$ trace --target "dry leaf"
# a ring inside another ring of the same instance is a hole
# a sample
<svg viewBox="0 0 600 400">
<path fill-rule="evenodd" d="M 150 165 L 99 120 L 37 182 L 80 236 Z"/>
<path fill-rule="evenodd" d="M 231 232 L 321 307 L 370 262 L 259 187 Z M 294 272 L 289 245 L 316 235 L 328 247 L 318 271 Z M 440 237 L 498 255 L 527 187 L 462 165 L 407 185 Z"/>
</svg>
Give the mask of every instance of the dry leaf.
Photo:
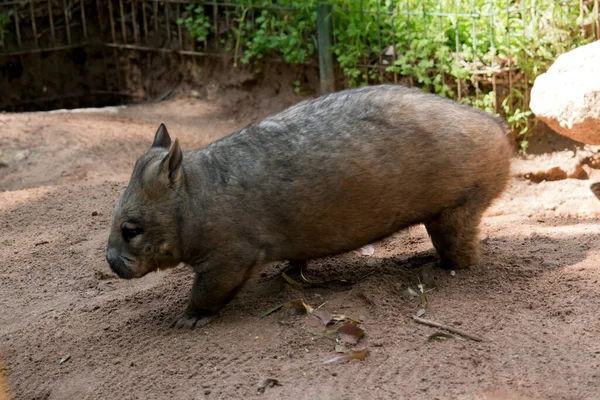
<svg viewBox="0 0 600 400">
<path fill-rule="evenodd" d="M 325 326 L 329 325 L 332 320 L 333 316 L 332 314 L 327 311 L 318 309 L 313 312 L 313 314 L 321 320 Z"/>
<path fill-rule="evenodd" d="M 325 364 L 338 362 L 342 361 L 361 360 L 365 358 L 367 354 L 367 349 L 365 348 L 363 349 L 357 350 L 353 350 L 350 352 L 346 354 L 336 356 L 331 359 L 324 362 Z"/>
<path fill-rule="evenodd" d="M 290 277 L 284 272 L 281 273 L 281 274 L 284 279 L 293 286 L 303 289 L 306 287 L 304 284 L 298 282 Z"/>
<path fill-rule="evenodd" d="M 305 263 L 301 265 L 300 270 L 300 275 L 303 280 L 307 283 L 312 283 L 305 277 L 305 273 L 307 268 L 307 264 Z"/>
<path fill-rule="evenodd" d="M 342 315 L 333 315 L 331 319 L 330 323 L 337 324 L 343 322 L 348 322 L 354 324 L 360 324 L 360 322 L 347 317 L 348 316 Z"/>
<path fill-rule="evenodd" d="M 336 352 L 339 353 L 344 353 L 348 352 L 348 349 L 345 345 L 341 344 L 336 344 L 335 349 Z"/>
<path fill-rule="evenodd" d="M 261 319 L 265 317 L 282 308 L 285 304 L 281 304 L 279 305 L 267 310 L 260 315 L 260 317 Z"/>
<path fill-rule="evenodd" d="M 420 306 L 423 310 L 424 309 L 427 307 L 427 297 L 426 297 L 424 285 L 421 283 L 418 284 L 418 285 L 420 301 Z"/>
<path fill-rule="evenodd" d="M 442 332 L 438 331 L 428 336 L 427 341 L 429 342 L 434 340 L 438 340 L 444 338 L 450 339 L 465 340 L 455 335 L 449 334 L 451 333 Z"/>
<path fill-rule="evenodd" d="M 302 299 L 299 299 L 286 304 L 282 307 L 282 311 L 289 315 L 300 315 L 309 314 L 313 312 L 313 308 L 309 305 L 305 303 Z"/>
<path fill-rule="evenodd" d="M 287 274 L 285 272 L 281 272 L 281 276 L 290 284 L 300 289 L 305 289 L 314 287 L 329 288 L 326 281 L 326 283 L 311 282 L 307 280 L 304 276 L 302 270 L 301 272 L 301 277 L 306 283 L 302 283 L 297 281 L 292 278 Z"/>
<path fill-rule="evenodd" d="M 356 325 L 348 322 L 340 326 L 338 330 L 341 339 L 345 342 L 349 344 L 357 344 L 360 339 L 364 334 L 364 330 Z"/>
</svg>

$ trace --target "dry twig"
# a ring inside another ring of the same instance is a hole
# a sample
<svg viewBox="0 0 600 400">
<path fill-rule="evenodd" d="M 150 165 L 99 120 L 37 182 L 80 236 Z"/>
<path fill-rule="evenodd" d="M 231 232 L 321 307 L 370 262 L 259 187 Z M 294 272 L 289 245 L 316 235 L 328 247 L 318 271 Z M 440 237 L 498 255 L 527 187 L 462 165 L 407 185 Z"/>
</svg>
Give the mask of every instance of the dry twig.
<svg viewBox="0 0 600 400">
<path fill-rule="evenodd" d="M 424 319 L 414 316 L 412 316 L 413 320 L 414 320 L 418 323 L 442 329 L 447 331 L 464 337 L 478 342 L 482 342 L 486 341 L 484 338 L 471 334 L 465 332 L 461 330 L 436 322 L 430 320 Z"/>
</svg>

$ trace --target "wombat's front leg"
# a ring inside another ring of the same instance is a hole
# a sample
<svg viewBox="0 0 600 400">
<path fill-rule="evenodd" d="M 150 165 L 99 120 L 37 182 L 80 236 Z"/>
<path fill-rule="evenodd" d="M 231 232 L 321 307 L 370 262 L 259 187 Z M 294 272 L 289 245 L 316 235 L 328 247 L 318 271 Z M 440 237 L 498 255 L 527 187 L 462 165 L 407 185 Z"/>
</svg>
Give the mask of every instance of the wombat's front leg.
<svg viewBox="0 0 600 400">
<path fill-rule="evenodd" d="M 218 311 L 218 309 L 202 308 L 202 291 L 207 290 L 206 286 L 206 282 L 203 282 L 203 274 L 196 273 L 189 302 L 184 312 L 171 323 L 171 327 L 180 328 L 191 328 L 203 326 L 209 323 Z"/>
<path fill-rule="evenodd" d="M 209 266 L 206 264 L 196 268 L 196 273 L 191 295 L 186 309 L 171 325 L 171 327 L 180 328 L 189 328 L 200 327 L 208 324 L 221 309 L 233 298 L 250 276 L 254 266 L 262 264 L 260 259 L 243 262 L 238 259 L 234 263 L 233 260 L 224 260 L 216 265 L 211 262 Z"/>
</svg>

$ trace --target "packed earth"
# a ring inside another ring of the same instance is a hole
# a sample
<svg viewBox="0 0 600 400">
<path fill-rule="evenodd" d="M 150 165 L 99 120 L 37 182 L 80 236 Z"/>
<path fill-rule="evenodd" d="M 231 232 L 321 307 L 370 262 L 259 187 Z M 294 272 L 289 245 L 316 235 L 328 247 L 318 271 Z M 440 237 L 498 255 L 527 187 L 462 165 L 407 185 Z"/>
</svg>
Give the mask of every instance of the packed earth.
<svg viewBox="0 0 600 400">
<path fill-rule="evenodd" d="M 154 273 L 137 280 L 121 280 L 110 271 L 104 256 L 113 208 L 128 180 L 136 158 L 149 148 L 158 124 L 164 121 L 172 137 L 178 137 L 184 150 L 202 146 L 301 98 L 274 98 L 260 102 L 226 105 L 211 98 L 183 97 L 149 105 L 44 113 L 0 114 L 0 365 L 14 399 L 463 399 L 600 399 L 600 201 L 589 189 L 591 182 L 600 181 L 600 150 L 551 137 L 532 144 L 532 156 L 514 156 L 510 186 L 502 197 L 488 210 L 481 227 L 483 262 L 466 271 L 446 271 L 435 268 L 435 252 L 423 226 L 416 226 L 365 248 L 338 256 L 311 261 L 302 276 L 289 270 L 287 263 L 273 264 L 261 270 L 215 320 L 200 329 L 178 330 L 168 327 L 186 305 L 193 278 L 189 267 Z M 324 326 L 323 315 L 359 322 L 365 334 L 352 346 L 344 337 L 328 335 L 335 325 Z M 272 308 L 301 298 L 314 312 L 295 315 L 283 309 L 265 313 Z M 328 362 L 353 346 L 365 351 L 357 360 Z M 417 323 L 415 316 L 461 331 L 457 333 Z"/>
</svg>

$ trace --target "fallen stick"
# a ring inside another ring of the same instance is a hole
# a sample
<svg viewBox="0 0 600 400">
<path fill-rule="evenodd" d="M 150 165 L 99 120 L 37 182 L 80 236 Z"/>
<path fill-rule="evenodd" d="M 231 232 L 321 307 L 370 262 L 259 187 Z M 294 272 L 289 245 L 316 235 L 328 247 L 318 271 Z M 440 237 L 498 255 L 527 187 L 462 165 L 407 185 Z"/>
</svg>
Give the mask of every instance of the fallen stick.
<svg viewBox="0 0 600 400">
<path fill-rule="evenodd" d="M 484 338 L 464 332 L 464 331 L 439 323 L 425 319 L 420 318 L 416 316 L 412 316 L 413 320 L 414 320 L 418 323 L 442 329 L 450 332 L 478 342 L 484 342 L 485 340 Z"/>
</svg>

